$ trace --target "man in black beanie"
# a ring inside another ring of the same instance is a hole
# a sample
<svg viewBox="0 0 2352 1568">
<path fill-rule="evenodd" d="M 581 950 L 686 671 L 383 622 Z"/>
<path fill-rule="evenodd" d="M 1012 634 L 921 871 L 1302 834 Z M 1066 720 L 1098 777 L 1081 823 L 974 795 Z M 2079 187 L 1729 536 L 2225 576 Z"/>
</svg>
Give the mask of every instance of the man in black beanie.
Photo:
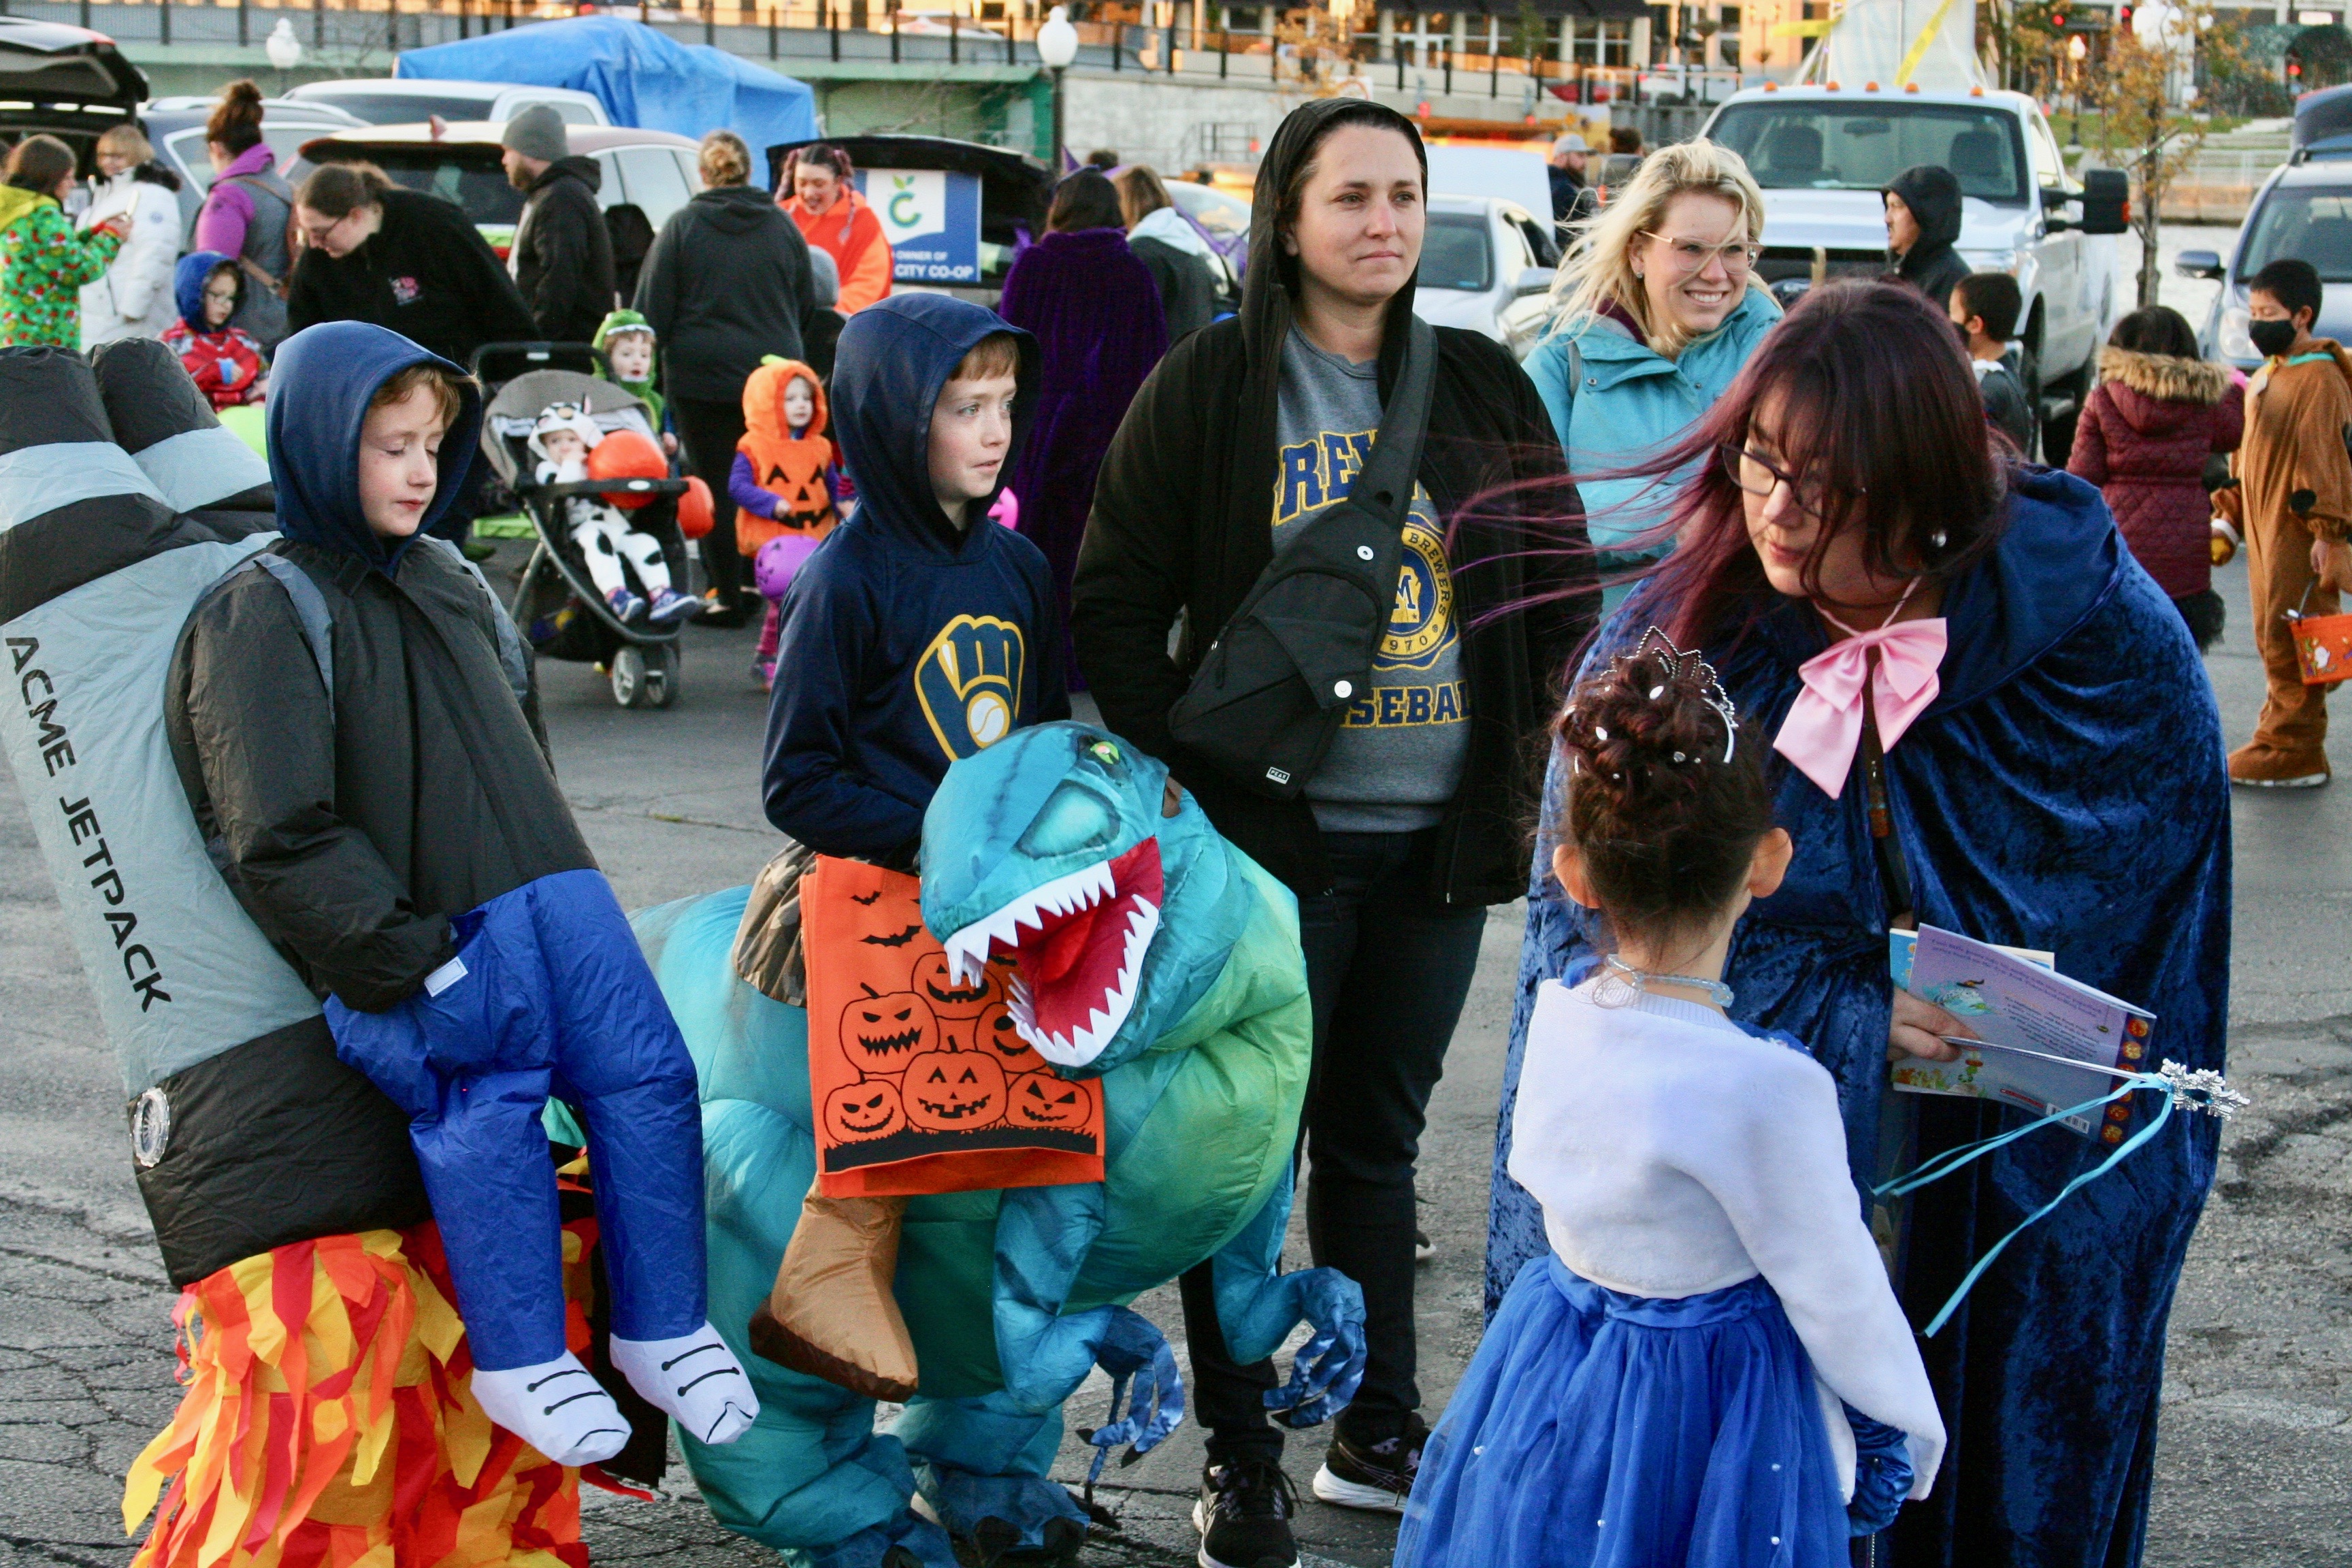
<svg viewBox="0 0 2352 1568">
<path fill-rule="evenodd" d="M 571 155 L 564 123 L 553 106 L 533 103 L 516 112 L 500 137 L 509 183 L 528 195 L 509 251 L 509 268 L 544 339 L 585 343 L 593 340 L 605 314 L 617 305 L 611 240 L 597 201 L 602 172 L 593 158 Z"/>
</svg>

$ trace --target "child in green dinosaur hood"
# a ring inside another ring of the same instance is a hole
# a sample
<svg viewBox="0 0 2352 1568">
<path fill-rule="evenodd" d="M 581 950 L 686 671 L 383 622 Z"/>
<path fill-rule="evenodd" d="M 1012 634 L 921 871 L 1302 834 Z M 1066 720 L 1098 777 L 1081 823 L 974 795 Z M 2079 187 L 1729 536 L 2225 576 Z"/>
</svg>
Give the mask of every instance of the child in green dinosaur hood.
<svg viewBox="0 0 2352 1568">
<path fill-rule="evenodd" d="M 629 309 L 615 309 L 605 317 L 593 340 L 593 345 L 604 353 L 611 368 L 609 379 L 647 405 L 654 426 L 661 432 L 665 454 L 676 455 L 678 441 L 668 426 L 665 400 L 656 387 L 656 333 L 643 314 Z"/>
</svg>

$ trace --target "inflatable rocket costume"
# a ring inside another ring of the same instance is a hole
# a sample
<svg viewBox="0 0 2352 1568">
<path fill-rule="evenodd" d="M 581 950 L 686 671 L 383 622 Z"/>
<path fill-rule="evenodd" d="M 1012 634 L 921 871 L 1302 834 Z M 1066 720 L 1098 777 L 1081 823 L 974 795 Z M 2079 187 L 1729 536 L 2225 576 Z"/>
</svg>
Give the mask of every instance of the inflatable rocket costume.
<svg viewBox="0 0 2352 1568">
<path fill-rule="evenodd" d="M 948 988 L 969 983 L 985 960 L 1013 956 L 1024 978 L 1008 1006 L 1019 1033 L 972 1052 L 1044 1052 L 1064 1080 L 1094 1080 L 1107 1104 L 1107 1181 L 907 1198 L 893 1292 L 919 1363 L 918 1391 L 890 1435 L 876 1434 L 870 1397 L 756 1358 L 748 1360 L 761 1412 L 745 1438 L 725 1449 L 686 1439 L 688 1462 L 721 1522 L 815 1568 L 949 1568 L 951 1535 L 971 1539 L 986 1561 L 1013 1547 L 1072 1556 L 1085 1539 L 1085 1514 L 1048 1472 L 1061 1438 L 1061 1406 L 1096 1365 L 1137 1391 L 1129 1413 L 1092 1435 L 1097 1447 L 1154 1446 L 1181 1415 L 1175 1361 L 1158 1331 L 1124 1303 L 1211 1257 L 1226 1340 L 1244 1361 L 1269 1354 L 1304 1318 L 1317 1331 L 1276 1399 L 1297 1426 L 1322 1420 L 1351 1395 L 1362 1362 L 1361 1293 L 1330 1269 L 1278 1272 L 1309 1053 L 1309 1006 L 1291 895 L 1218 836 L 1189 797 L 1165 816 L 1166 768 L 1098 729 L 1061 721 L 1020 731 L 951 766 L 924 818 L 922 917 L 947 947 Z M 636 927 L 695 1059 L 702 1092 L 713 1319 L 740 1352 L 768 1299 L 814 1174 L 817 1120 L 807 1063 L 808 1016 L 739 980 L 729 960 L 749 891 L 740 888 L 642 913 Z M 978 1072 L 982 1086 L 1043 1080 Z M 938 1525 L 909 1509 L 917 1490 Z"/>
<path fill-rule="evenodd" d="M 159 343 L 110 345 L 92 372 L 69 353 L 0 353 L 0 496 L 16 514 L 0 538 L 0 621 L 27 700 L 0 723 L 125 1071 L 139 1176 L 181 1304 L 187 1397 L 130 1475 L 125 1522 L 133 1529 L 170 1480 L 142 1563 L 582 1559 L 572 1465 L 611 1457 L 630 1435 L 613 1397 L 576 1357 L 587 1345 L 564 1300 L 588 1237 L 557 1228 L 555 1179 L 536 1119 L 550 1089 L 573 1100 L 590 1130 L 615 1369 L 641 1398 L 720 1442 L 750 1419 L 741 1371 L 702 1319 L 698 1134 L 677 1036 L 552 783 L 520 642 L 484 583 L 445 545 L 368 531 L 355 493 L 360 429 L 377 388 L 430 355 L 382 329 L 342 323 L 289 341 L 269 418 L 278 537 L 262 474 Z M 471 390 L 441 449 L 439 501 L 454 494 L 480 419 Z"/>
</svg>

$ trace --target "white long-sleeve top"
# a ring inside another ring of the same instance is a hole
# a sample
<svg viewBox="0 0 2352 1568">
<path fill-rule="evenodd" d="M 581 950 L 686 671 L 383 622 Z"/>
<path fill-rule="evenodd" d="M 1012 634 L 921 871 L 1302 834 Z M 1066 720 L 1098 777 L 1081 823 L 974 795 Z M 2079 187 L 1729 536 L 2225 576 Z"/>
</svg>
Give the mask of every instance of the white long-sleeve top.
<svg viewBox="0 0 2352 1568">
<path fill-rule="evenodd" d="M 1600 1286 L 1644 1297 L 1681 1298 L 1720 1289 L 1761 1274 L 1778 1295 L 1816 1372 L 1823 1416 L 1847 1495 L 1852 1491 L 1855 1443 L 1838 1400 L 1907 1434 L 1915 1477 L 1912 1498 L 1927 1495 L 1947 1436 L 1910 1329 L 1858 1209 L 1832 1078 L 1808 1056 L 1745 1033 L 1720 1014 L 1696 1004 L 1643 993 L 1622 1006 L 1596 1004 L 1591 987 L 1543 984 L 1529 1026 L 1515 1116 L 1509 1173 L 1541 1204 L 1549 1244 L 1570 1270 Z"/>
</svg>

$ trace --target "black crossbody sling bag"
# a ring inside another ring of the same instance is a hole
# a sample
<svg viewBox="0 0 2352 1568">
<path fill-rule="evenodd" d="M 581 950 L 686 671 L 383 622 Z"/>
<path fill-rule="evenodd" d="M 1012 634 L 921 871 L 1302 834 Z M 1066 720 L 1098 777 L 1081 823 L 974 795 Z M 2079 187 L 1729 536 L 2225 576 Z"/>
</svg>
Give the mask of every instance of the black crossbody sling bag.
<svg viewBox="0 0 2352 1568">
<path fill-rule="evenodd" d="M 1169 713 L 1173 738 L 1257 793 L 1283 801 L 1297 797 L 1320 764 L 1353 699 L 1369 690 L 1372 661 L 1390 624 L 1402 563 L 1403 536 L 1427 427 L 1437 359 L 1435 334 L 1427 323 L 1412 317 L 1402 365 L 1367 463 L 1352 480 L 1348 497 L 1314 515 L 1268 564 L 1205 654 L 1189 689 Z"/>
</svg>

